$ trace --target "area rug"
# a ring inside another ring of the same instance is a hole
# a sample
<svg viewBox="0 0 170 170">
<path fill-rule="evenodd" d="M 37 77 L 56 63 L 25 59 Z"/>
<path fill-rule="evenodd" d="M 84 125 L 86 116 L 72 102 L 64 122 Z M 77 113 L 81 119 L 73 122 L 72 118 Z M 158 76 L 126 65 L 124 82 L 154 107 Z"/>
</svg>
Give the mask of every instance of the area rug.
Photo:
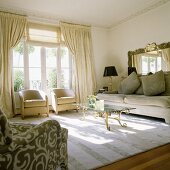
<svg viewBox="0 0 170 170">
<path fill-rule="evenodd" d="M 23 121 L 20 116 L 11 119 L 11 121 L 27 123 L 40 123 L 49 119 L 54 119 L 59 121 L 62 127 L 67 128 L 69 133 L 68 142 L 68 152 L 69 170 L 88 170 L 97 168 L 103 166 L 139 153 L 143 152 L 170 142 L 170 126 L 160 119 L 156 119 L 145 117 L 130 115 L 122 115 L 122 122 L 127 124 L 127 127 L 121 127 L 116 120 L 109 120 L 109 124 L 111 128 L 111 131 L 107 131 L 104 119 L 100 117 L 95 118 L 94 114 L 90 112 L 86 115 L 85 119 L 82 119 L 82 114 L 73 111 L 71 112 L 62 112 L 58 115 L 51 113 L 49 117 L 35 117 L 25 118 Z"/>
</svg>

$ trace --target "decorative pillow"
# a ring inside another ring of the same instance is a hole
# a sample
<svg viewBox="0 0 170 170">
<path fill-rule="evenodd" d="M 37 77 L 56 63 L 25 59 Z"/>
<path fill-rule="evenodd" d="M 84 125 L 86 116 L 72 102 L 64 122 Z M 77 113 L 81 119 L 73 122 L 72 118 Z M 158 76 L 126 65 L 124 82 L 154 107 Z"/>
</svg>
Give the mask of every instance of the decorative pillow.
<svg viewBox="0 0 170 170">
<path fill-rule="evenodd" d="M 119 89 L 121 89 L 121 92 L 124 94 L 133 94 L 137 89 L 140 85 L 140 81 L 136 73 L 134 72 L 133 71 L 130 75 L 121 82 Z"/>
<path fill-rule="evenodd" d="M 165 83 L 164 74 L 162 70 L 158 72 L 157 72 L 154 74 L 147 76 L 143 76 L 142 79 L 142 83 L 143 87 L 144 95 L 150 96 L 155 95 L 157 95 L 165 91 Z"/>
<path fill-rule="evenodd" d="M 164 72 L 165 82 L 165 91 L 160 95 L 166 96 L 170 96 L 170 72 L 166 72 L 165 74 Z"/>
<path fill-rule="evenodd" d="M 0 110 L 0 145 L 4 145 L 9 144 L 12 142 L 12 129 L 11 131 L 9 123 L 4 113 Z"/>
<path fill-rule="evenodd" d="M 142 95 L 144 94 L 143 89 L 141 75 L 139 78 L 140 82 L 140 86 L 138 88 L 135 92 L 135 94 Z"/>
</svg>

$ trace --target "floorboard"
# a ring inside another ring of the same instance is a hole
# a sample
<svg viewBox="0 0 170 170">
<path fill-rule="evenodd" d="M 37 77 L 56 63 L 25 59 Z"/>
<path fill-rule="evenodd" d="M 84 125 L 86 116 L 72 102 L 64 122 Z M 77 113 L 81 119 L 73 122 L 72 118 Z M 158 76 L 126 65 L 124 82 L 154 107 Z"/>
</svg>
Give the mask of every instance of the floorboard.
<svg viewBox="0 0 170 170">
<path fill-rule="evenodd" d="M 116 162 L 112 164 L 102 167 L 95 169 L 98 170 L 169 170 L 170 168 L 170 143 L 153 149 L 139 154 L 133 156 Z"/>
</svg>

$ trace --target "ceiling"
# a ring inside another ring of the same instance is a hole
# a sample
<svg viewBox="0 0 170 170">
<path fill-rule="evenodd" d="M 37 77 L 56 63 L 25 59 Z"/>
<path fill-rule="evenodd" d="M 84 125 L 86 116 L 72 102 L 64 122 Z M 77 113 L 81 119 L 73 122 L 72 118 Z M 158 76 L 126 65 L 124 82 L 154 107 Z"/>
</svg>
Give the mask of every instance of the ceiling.
<svg viewBox="0 0 170 170">
<path fill-rule="evenodd" d="M 90 25 L 94 26 L 107 28 L 111 28 L 119 24 L 135 17 L 136 16 L 143 14 L 160 6 L 170 1 L 170 0 L 42 0 L 26 0 L 28 1 L 20 0 L 0 0 L 0 11 L 8 11 L 20 14 L 25 14 L 33 18 L 40 18 L 53 21 L 53 22 L 62 20 L 63 21 Z"/>
</svg>

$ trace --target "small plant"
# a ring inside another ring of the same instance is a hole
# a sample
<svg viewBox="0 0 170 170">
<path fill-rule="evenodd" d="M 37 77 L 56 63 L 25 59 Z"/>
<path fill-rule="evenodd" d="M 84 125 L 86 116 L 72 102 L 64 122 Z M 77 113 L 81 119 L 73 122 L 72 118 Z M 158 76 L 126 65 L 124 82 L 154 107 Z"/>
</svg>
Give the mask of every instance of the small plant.
<svg viewBox="0 0 170 170">
<path fill-rule="evenodd" d="M 95 108 L 96 100 L 96 96 L 94 95 L 91 95 L 87 96 L 87 98 L 89 107 L 94 108 Z"/>
</svg>

